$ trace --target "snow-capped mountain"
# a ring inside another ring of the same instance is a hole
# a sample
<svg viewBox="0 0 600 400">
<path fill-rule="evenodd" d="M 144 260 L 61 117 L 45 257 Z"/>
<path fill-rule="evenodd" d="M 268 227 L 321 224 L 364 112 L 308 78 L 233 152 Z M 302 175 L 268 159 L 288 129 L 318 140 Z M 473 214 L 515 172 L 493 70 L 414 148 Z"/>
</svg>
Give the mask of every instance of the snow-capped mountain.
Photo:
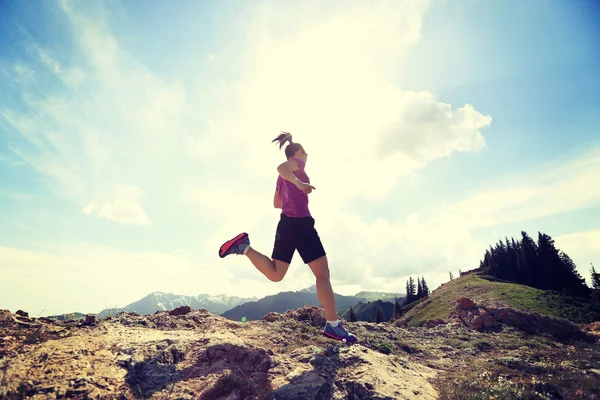
<svg viewBox="0 0 600 400">
<path fill-rule="evenodd" d="M 235 296 L 228 296 L 223 294 L 215 295 L 201 294 L 197 296 L 190 296 L 159 292 L 154 292 L 139 300 L 124 307 L 107 309 L 101 311 L 97 317 L 102 318 L 123 311 L 139 313 L 141 315 L 153 314 L 158 311 L 172 310 L 181 306 L 189 306 L 193 309 L 205 309 L 214 314 L 220 314 L 244 303 L 259 300 L 255 297 L 249 298 L 242 298 Z"/>
<path fill-rule="evenodd" d="M 311 293 L 315 294 L 317 293 L 316 284 L 306 288 L 302 289 L 299 291 L 297 292 L 304 293 Z"/>
</svg>

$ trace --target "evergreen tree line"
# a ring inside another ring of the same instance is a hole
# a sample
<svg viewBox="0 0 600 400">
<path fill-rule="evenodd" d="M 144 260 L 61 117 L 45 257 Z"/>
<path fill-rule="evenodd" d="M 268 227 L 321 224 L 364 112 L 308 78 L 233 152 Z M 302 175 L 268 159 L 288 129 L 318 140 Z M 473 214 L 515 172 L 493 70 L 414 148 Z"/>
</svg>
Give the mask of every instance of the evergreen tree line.
<svg viewBox="0 0 600 400">
<path fill-rule="evenodd" d="M 505 238 L 505 243 L 501 239 L 498 244 L 486 251 L 484 258 L 480 263 L 480 268 L 482 272 L 501 279 L 519 283 L 545 290 L 554 290 L 577 296 L 588 296 L 590 291 L 581 275 L 577 272 L 576 265 L 566 253 L 555 248 L 554 241 L 549 235 L 539 232 L 537 244 L 526 232 L 521 231 L 522 239 L 518 240 Z"/>
<path fill-rule="evenodd" d="M 429 289 L 423 277 L 417 277 L 417 282 L 416 286 L 413 278 L 409 276 L 409 280 L 406 283 L 406 297 L 404 301 L 404 305 L 412 304 L 411 303 L 429 295 Z"/>
</svg>

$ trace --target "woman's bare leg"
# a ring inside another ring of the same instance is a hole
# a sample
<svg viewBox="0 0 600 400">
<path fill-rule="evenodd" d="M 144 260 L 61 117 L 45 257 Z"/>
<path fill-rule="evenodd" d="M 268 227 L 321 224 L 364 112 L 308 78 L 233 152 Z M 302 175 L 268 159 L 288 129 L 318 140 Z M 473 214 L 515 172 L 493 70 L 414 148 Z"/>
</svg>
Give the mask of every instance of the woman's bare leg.
<svg viewBox="0 0 600 400">
<path fill-rule="evenodd" d="M 308 264 L 316 278 L 317 296 L 323 307 L 325 315 L 328 321 L 334 321 L 338 319 L 334 294 L 331 284 L 327 258 L 325 255 Z"/>
<path fill-rule="evenodd" d="M 270 280 L 277 283 L 283 279 L 287 272 L 290 264 L 279 260 L 273 259 L 273 260 L 266 256 L 258 252 L 251 247 L 249 247 L 245 255 L 246 255 L 257 269 Z"/>
</svg>

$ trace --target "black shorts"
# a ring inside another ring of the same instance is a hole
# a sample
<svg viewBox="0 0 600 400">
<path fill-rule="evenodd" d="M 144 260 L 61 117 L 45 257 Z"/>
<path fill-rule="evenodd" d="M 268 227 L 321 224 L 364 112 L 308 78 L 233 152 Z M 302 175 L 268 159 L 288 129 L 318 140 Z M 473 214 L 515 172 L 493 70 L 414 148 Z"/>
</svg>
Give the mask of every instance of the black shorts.
<svg viewBox="0 0 600 400">
<path fill-rule="evenodd" d="M 282 214 L 277 227 L 272 257 L 273 258 L 290 264 L 295 251 L 297 249 L 304 263 L 307 264 L 321 257 L 326 255 L 325 251 L 314 225 L 315 221 L 312 217 L 292 218 Z"/>
</svg>

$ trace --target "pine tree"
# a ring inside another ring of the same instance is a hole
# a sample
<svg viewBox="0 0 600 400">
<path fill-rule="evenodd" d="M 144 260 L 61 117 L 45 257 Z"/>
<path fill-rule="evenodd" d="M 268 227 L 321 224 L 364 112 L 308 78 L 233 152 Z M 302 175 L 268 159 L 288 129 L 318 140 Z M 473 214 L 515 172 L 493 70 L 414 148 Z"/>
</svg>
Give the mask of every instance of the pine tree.
<svg viewBox="0 0 600 400">
<path fill-rule="evenodd" d="M 453 280 L 453 275 L 451 271 L 449 273 L 450 277 L 450 280 Z"/>
<path fill-rule="evenodd" d="M 423 292 L 423 296 L 426 297 L 429 295 L 429 289 L 426 283 L 424 278 L 422 276 L 421 278 L 421 283 Z"/>
<path fill-rule="evenodd" d="M 564 252 L 560 251 L 559 258 L 561 261 L 561 273 L 564 277 L 564 282 L 561 286 L 565 288 L 567 292 L 573 295 L 586 297 L 590 295 L 590 288 L 586 285 L 585 280 L 579 273 L 573 260 Z"/>
<path fill-rule="evenodd" d="M 410 276 L 409 279 L 406 283 L 406 297 L 404 302 L 405 306 L 413 302 L 417 299 L 416 295 L 417 295 L 414 279 Z"/>
<path fill-rule="evenodd" d="M 600 273 L 597 273 L 592 263 L 590 263 L 591 265 L 591 272 L 592 288 L 598 290 L 600 290 Z"/>
<path fill-rule="evenodd" d="M 385 322 L 385 316 L 382 308 L 381 307 L 381 303 L 379 302 L 377 302 L 376 311 L 376 317 L 375 322 L 378 323 Z"/>
<path fill-rule="evenodd" d="M 352 307 L 350 307 L 349 323 L 350 322 L 356 322 L 357 320 L 357 318 L 354 311 Z"/>
<path fill-rule="evenodd" d="M 417 291 L 416 298 L 419 299 L 423 297 L 423 290 L 421 280 L 418 276 L 417 281 Z"/>
<path fill-rule="evenodd" d="M 526 284 L 526 285 L 535 286 L 539 275 L 541 275 L 541 268 L 540 268 L 537 254 L 538 250 L 535 242 L 526 232 L 522 231 L 522 238 L 521 243 L 522 249 L 523 263 L 525 271 L 525 275 L 522 282 Z"/>
<path fill-rule="evenodd" d="M 509 251 L 509 246 L 507 238 L 506 241 L 506 245 L 501 239 L 496 248 L 496 252 L 498 272 L 497 276 L 503 279 L 508 279 L 511 274 L 511 269 Z"/>
<path fill-rule="evenodd" d="M 515 242 L 513 237 L 510 241 L 505 237 L 506 241 L 507 255 L 507 271 L 505 275 L 507 280 L 514 281 L 518 281 L 518 263 L 517 250 L 515 247 Z"/>
<path fill-rule="evenodd" d="M 562 270 L 562 262 L 554 245 L 554 242 L 548 235 L 538 232 L 538 256 L 539 270 L 537 275 L 536 273 L 536 286 L 542 289 L 560 290 L 562 288 L 563 280 L 565 277 Z"/>
<path fill-rule="evenodd" d="M 411 297 L 411 302 L 415 301 L 416 299 L 416 287 L 414 279 L 411 277 L 409 277 L 409 285 Z"/>
</svg>

